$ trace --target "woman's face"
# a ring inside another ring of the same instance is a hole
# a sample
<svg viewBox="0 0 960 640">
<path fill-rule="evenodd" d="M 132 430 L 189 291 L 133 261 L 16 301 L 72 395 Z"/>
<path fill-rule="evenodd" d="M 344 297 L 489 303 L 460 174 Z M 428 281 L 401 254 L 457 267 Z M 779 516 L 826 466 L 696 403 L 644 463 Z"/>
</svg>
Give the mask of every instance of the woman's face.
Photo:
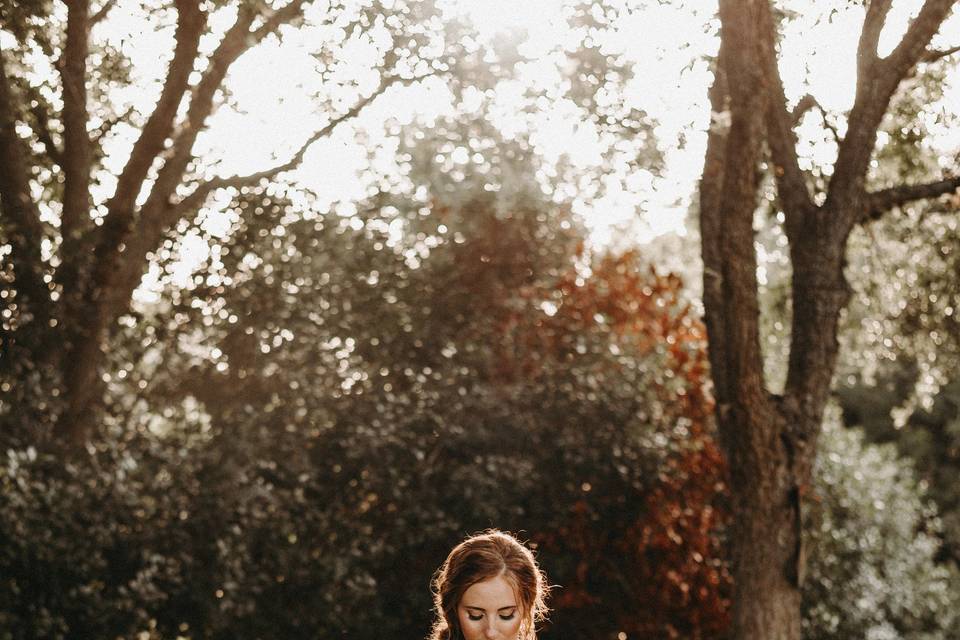
<svg viewBox="0 0 960 640">
<path fill-rule="evenodd" d="M 465 640 L 517 640 L 522 620 L 522 613 L 512 586 L 505 578 L 499 576 L 472 585 L 465 591 L 457 608 L 458 618 Z"/>
</svg>

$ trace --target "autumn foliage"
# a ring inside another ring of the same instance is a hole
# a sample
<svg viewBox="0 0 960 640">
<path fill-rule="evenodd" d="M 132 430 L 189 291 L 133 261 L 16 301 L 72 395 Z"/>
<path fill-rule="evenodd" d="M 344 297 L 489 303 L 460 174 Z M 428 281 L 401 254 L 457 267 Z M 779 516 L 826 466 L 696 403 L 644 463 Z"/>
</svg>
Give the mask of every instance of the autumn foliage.
<svg viewBox="0 0 960 640">
<path fill-rule="evenodd" d="M 613 353 L 628 353 L 642 361 L 657 362 L 661 368 L 641 397 L 654 399 L 654 407 L 636 407 L 660 413 L 657 424 L 673 425 L 657 434 L 657 440 L 669 452 L 653 478 L 646 478 L 637 493 L 626 496 L 585 485 L 583 496 L 572 505 L 567 522 L 555 530 L 536 534 L 545 555 L 555 554 L 578 558 L 553 599 L 558 629 L 596 629 L 598 616 L 611 621 L 611 629 L 633 638 L 719 638 L 728 630 L 731 581 L 724 560 L 720 536 L 724 523 L 724 463 L 712 433 L 713 402 L 708 392 L 705 329 L 684 299 L 681 279 L 672 274 L 663 275 L 644 265 L 637 250 L 593 258 L 589 268 L 572 269 L 560 278 L 553 292 L 525 291 L 525 295 L 546 297 L 551 313 L 535 317 L 509 313 L 501 325 L 510 336 L 499 358 L 499 376 L 537 376 L 549 369 L 551 360 L 562 362 L 569 358 L 570 337 L 604 332 Z M 613 383 L 625 361 L 608 358 L 597 360 L 598 376 Z M 586 259 L 581 246 L 578 251 L 581 266 Z"/>
</svg>

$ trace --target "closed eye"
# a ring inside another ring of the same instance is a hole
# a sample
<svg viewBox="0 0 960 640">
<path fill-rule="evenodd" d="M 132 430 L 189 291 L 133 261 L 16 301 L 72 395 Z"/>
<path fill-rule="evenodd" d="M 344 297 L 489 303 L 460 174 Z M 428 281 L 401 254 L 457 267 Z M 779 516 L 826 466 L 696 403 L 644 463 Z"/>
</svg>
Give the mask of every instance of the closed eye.
<svg viewBox="0 0 960 640">
<path fill-rule="evenodd" d="M 517 609 L 514 607 L 502 607 L 498 612 L 498 617 L 504 621 L 509 621 L 514 619 L 517 614 Z M 481 621 L 486 614 L 486 612 L 478 608 L 471 608 L 466 611 L 468 621 Z"/>
</svg>

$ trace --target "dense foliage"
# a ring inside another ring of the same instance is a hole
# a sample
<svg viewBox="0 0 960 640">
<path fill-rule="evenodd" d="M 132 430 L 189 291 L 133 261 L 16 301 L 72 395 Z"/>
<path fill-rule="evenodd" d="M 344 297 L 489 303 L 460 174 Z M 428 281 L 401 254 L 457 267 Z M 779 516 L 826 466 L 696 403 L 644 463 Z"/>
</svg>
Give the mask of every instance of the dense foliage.
<svg viewBox="0 0 960 640">
<path fill-rule="evenodd" d="M 678 280 L 640 273 L 634 255 L 590 263 L 574 220 L 526 195 L 481 193 L 449 207 L 432 194 L 419 203 L 384 204 L 366 217 L 310 216 L 277 196 L 242 198 L 236 206 L 256 209 L 220 249 L 221 263 L 234 282 L 223 288 L 214 269 L 191 298 L 208 301 L 159 314 L 183 346 L 154 367 L 132 366 L 124 383 L 143 390 L 159 403 L 146 413 L 118 402 L 113 420 L 143 421 L 139 433 L 124 425 L 123 450 L 105 442 L 104 469 L 63 469 L 63 479 L 50 478 L 26 458 L 13 458 L 5 495 L 22 515 L 4 537 L 30 545 L 29 526 L 50 526 L 62 517 L 60 544 L 70 546 L 88 518 L 104 517 L 85 540 L 96 548 L 63 549 L 47 558 L 44 583 L 65 585 L 36 599 L 29 567 L 41 566 L 31 550 L 10 546 L 11 627 L 25 629 L 45 605 L 51 625 L 92 634 L 133 632 L 155 619 L 161 632 L 234 637 L 415 635 L 428 627 L 427 581 L 447 548 L 464 533 L 493 525 L 527 531 L 560 589 L 554 622 L 603 636 L 623 628 L 678 628 L 693 634 L 722 624 L 724 578 L 709 510 L 718 482 L 715 454 L 707 454 L 706 474 L 682 480 L 690 460 L 705 455 L 702 335 L 678 301 Z M 686 505 L 676 482 L 708 482 L 696 505 Z M 624 600 L 665 600 L 640 619 L 621 608 Z M 619 556 L 646 570 L 621 586 Z M 91 493 L 63 490 L 71 481 L 100 488 Z M 650 561 L 662 554 L 682 562 L 676 569 Z M 663 514 L 651 490 L 673 501 Z M 598 612 L 610 622 L 606 632 L 595 624 Z M 582 555 L 584 540 L 599 558 Z M 55 503 L 38 510 L 44 494 Z M 158 357 L 152 344 L 141 357 Z M 403 232 L 390 237 L 391 222 Z"/>
<path fill-rule="evenodd" d="M 569 40 L 544 44 L 547 73 L 537 76 L 530 42 L 484 42 L 463 23 L 438 21 L 433 3 L 383 2 L 329 3 L 305 25 L 317 29 L 317 109 L 324 123 L 348 116 L 377 80 L 443 75 L 454 115 L 408 126 L 389 116 L 377 144 L 358 138 L 371 157 L 358 202 L 342 194 L 330 202 L 276 180 L 214 191 L 217 208 L 183 208 L 130 272 L 135 281 L 148 268 L 147 282 L 109 324 L 105 362 L 97 368 L 97 428 L 76 452 L 39 445 L 64 407 L 53 324 L 38 323 L 21 296 L 24 270 L 7 259 L 20 230 L 0 220 L 3 339 L 0 368 L 0 638 L 419 638 L 430 626 L 429 578 L 450 547 L 467 533 L 494 526 L 517 531 L 535 547 L 555 589 L 545 638 L 724 638 L 728 633 L 731 581 L 724 553 L 728 509 L 724 463 L 715 443 L 704 334 L 682 280 L 652 268 L 645 249 L 594 255 L 572 208 L 596 201 L 628 176 L 653 177 L 663 166 L 650 117 L 633 103 L 627 85 L 636 75 L 614 32 L 631 10 L 622 3 L 569 2 Z M 805 498 L 809 570 L 803 593 L 806 636 L 924 640 L 955 637 L 958 584 L 945 556 L 960 557 L 959 495 L 952 474 L 960 454 L 956 387 L 948 387 L 902 431 L 894 429 L 889 411 L 911 395 L 919 371 L 938 385 L 956 361 L 956 249 L 944 239 L 955 226 L 956 201 L 948 199 L 873 229 L 901 254 L 923 254 L 923 260 L 886 274 L 868 259 L 853 262 L 860 305 L 880 304 L 889 315 L 872 325 L 862 305 L 849 313 L 848 351 L 867 358 L 841 363 L 842 382 L 883 382 L 877 389 L 842 388 L 840 398 L 849 421 L 867 423 L 868 440 L 894 440 L 918 462 L 946 519 L 943 528 L 910 464 L 852 432 L 829 426 L 822 436 L 816 484 Z M 60 200 L 64 183 L 48 153 L 60 143 L 60 125 L 37 116 L 57 106 L 56 75 L 41 82 L 25 65 L 63 44 L 46 21 L 66 15 L 54 2 L 0 3 L 0 22 L 17 40 L 10 68 L 22 133 L 42 214 L 41 298 L 85 300 L 62 283 Z M 147 114 L 107 94 L 134 82 L 124 50 L 95 42 L 92 103 L 103 127 L 94 140 L 92 202 L 99 215 L 109 197 L 108 152 L 122 157 Z M 764 348 L 773 388 L 785 375 L 789 269 L 784 236 L 769 232 L 779 213 L 772 204 L 764 231 Z M 875 184 L 932 179 L 943 169 L 918 147 L 926 132 L 890 124 Z M 601 150 L 590 161 L 542 157 L 550 134 L 534 130 L 537 112 L 561 113 Z M 876 359 L 894 361 L 905 380 L 891 395 Z M 185 169 L 183 186 L 204 186 L 209 168 L 200 162 Z M 370 64 L 350 67 L 346 49 L 371 46 Z M 183 272 L 189 254 L 199 246 L 204 259 Z M 80 303 L 57 319 L 89 315 Z M 154 13 L 171 30 L 173 11 Z M 898 118 L 921 109 L 905 100 Z M 822 187 L 828 176 L 816 169 L 810 178 Z M 853 242 L 871 245 L 867 231 Z M 691 263 L 683 250 L 670 258 Z"/>
<path fill-rule="evenodd" d="M 722 557 L 723 469 L 711 436 L 702 328 L 688 313 L 678 279 L 650 272 L 636 253 L 593 258 L 584 252 L 577 220 L 526 192 L 467 192 L 448 202 L 429 189 L 391 198 L 353 216 L 315 215 L 276 189 L 238 199 L 233 206 L 252 208 L 220 247 L 185 305 L 162 307 L 149 319 L 146 345 L 133 332 L 122 353 L 128 373 L 112 380 L 118 400 L 83 466 L 60 467 L 56 459 L 29 449 L 7 454 L 2 479 L 0 622 L 9 637 L 131 637 L 143 631 L 164 638 L 421 637 L 429 625 L 428 579 L 450 546 L 466 533 L 492 526 L 518 530 L 536 546 L 555 589 L 549 636 L 723 638 L 730 586 Z M 866 601 L 891 604 L 883 624 L 910 625 L 919 612 L 899 603 L 897 593 L 930 593 L 924 625 L 948 620 L 947 575 L 929 563 L 935 545 L 928 537 L 875 554 L 860 545 L 868 519 L 905 541 L 930 522 L 911 483 L 893 485 L 884 510 L 849 486 L 850 479 L 908 472 L 895 458 L 829 435 L 818 525 L 830 532 L 808 584 L 810 633 L 826 637 Z M 893 594 L 864 578 L 902 566 Z M 841 585 L 848 599 L 825 598 Z"/>
<path fill-rule="evenodd" d="M 910 463 L 899 457 L 894 446 L 867 444 L 862 430 L 843 428 L 838 413 L 833 411 L 825 427 L 807 525 L 812 580 L 804 591 L 805 636 L 811 638 L 928 639 L 953 637 L 957 632 L 957 614 L 960 597 L 958 575 L 952 567 L 938 562 L 941 526 L 932 503 L 927 500 Z"/>
</svg>

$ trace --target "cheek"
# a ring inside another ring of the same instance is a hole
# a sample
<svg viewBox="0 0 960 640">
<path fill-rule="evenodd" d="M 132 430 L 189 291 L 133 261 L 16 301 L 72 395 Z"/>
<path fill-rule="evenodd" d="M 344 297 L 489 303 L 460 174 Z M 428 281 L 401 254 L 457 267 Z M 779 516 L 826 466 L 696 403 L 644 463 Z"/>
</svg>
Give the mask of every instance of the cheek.
<svg viewBox="0 0 960 640">
<path fill-rule="evenodd" d="M 465 639 L 468 640 L 473 640 L 480 637 L 479 634 L 481 630 L 482 621 L 478 621 L 470 620 L 468 616 L 463 612 L 459 612 L 458 617 L 459 625 Z"/>
<path fill-rule="evenodd" d="M 520 630 L 522 619 L 518 614 L 513 620 L 507 621 L 501 621 L 504 626 L 502 627 L 503 631 L 511 638 L 516 638 Z"/>
</svg>

